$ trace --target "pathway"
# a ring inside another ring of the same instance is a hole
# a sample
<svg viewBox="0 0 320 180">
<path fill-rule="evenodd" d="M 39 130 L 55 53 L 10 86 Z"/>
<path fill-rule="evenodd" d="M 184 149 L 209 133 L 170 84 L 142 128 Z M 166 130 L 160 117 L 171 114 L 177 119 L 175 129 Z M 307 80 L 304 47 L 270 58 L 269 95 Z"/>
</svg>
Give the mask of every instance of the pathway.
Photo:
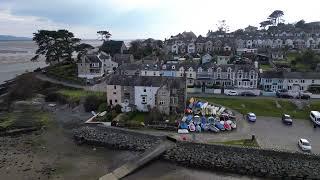
<svg viewBox="0 0 320 180">
<path fill-rule="evenodd" d="M 64 86 L 75 88 L 80 89 L 87 89 L 87 87 L 85 86 L 75 84 L 66 82 L 65 81 L 61 81 L 54 79 L 42 74 L 36 74 L 36 77 L 41 80 L 43 81 L 47 81 L 55 84 L 60 84 Z"/>
<path fill-rule="evenodd" d="M 140 167 L 141 167 L 147 163 L 158 157 L 166 151 L 174 146 L 174 143 L 173 143 L 169 141 L 165 140 L 157 146 L 152 149 L 148 150 L 139 156 L 129 161 L 125 164 L 116 169 L 110 173 L 107 174 L 99 178 L 99 180 L 117 180 L 122 178 L 126 176 L 134 171 Z"/>
</svg>

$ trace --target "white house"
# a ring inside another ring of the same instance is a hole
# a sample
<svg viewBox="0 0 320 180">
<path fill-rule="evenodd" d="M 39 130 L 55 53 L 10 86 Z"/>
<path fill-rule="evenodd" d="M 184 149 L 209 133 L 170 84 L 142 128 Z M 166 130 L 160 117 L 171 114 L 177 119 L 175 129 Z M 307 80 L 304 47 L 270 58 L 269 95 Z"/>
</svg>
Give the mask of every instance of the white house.
<svg viewBox="0 0 320 180">
<path fill-rule="evenodd" d="M 101 61 L 102 61 L 104 69 L 105 74 L 111 74 L 115 72 L 115 71 L 118 67 L 118 63 L 113 61 L 112 60 L 110 55 L 103 52 L 101 52 L 98 56 Z"/>
<path fill-rule="evenodd" d="M 135 97 L 135 104 L 138 111 L 141 111 L 146 112 L 150 110 L 147 108 L 151 108 L 155 107 L 156 99 L 155 99 L 157 91 L 160 87 L 156 87 L 140 86 L 136 86 L 134 87 Z"/>
<path fill-rule="evenodd" d="M 187 48 L 187 52 L 191 54 L 194 53 L 195 53 L 196 49 L 195 44 L 193 43 L 189 43 Z"/>
<path fill-rule="evenodd" d="M 206 53 L 208 54 L 206 54 L 203 56 L 202 57 L 202 64 L 209 62 L 211 62 L 213 58 L 210 54 Z"/>
<path fill-rule="evenodd" d="M 177 44 L 173 44 L 171 47 L 171 52 L 177 54 L 178 54 L 179 50 L 179 46 Z"/>
</svg>

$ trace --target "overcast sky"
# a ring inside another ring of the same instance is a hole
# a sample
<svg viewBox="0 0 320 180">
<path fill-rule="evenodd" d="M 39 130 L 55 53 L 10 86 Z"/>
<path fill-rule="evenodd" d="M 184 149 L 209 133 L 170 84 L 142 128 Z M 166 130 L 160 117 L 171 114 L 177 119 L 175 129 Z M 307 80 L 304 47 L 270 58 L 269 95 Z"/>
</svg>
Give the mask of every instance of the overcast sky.
<svg viewBox="0 0 320 180">
<path fill-rule="evenodd" d="M 75 33 L 76 36 L 85 39 L 96 39 L 96 30 L 110 30 L 113 39 L 130 39 L 151 37 L 161 39 L 167 38 L 180 32 L 193 30 L 197 35 L 205 35 L 209 29 L 213 30 L 217 29 L 216 23 L 224 18 L 232 31 L 240 28 L 244 28 L 249 25 L 259 26 L 259 22 L 264 21 L 273 10 L 283 10 L 285 14 L 284 19 L 288 22 L 295 22 L 301 19 L 308 21 L 320 21 L 320 0 L 211 0 L 0 0 L 0 34 L 32 37 L 32 33 L 40 29 L 67 29 Z"/>
</svg>

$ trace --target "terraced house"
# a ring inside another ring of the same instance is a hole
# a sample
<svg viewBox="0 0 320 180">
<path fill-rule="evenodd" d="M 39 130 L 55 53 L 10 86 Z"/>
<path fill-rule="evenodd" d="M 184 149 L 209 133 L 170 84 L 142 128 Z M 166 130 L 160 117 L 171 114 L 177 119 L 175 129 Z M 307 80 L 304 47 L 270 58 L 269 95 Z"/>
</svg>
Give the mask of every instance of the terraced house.
<svg viewBox="0 0 320 180">
<path fill-rule="evenodd" d="M 261 77 L 260 84 L 263 89 L 267 91 L 272 91 L 287 90 L 290 92 L 302 92 L 308 90 L 310 86 L 319 86 L 320 84 L 320 73 L 318 72 L 275 72 L 269 71 L 271 72 L 265 72 L 261 74 Z"/>
<path fill-rule="evenodd" d="M 186 98 L 186 87 L 185 78 L 168 77 L 152 76 L 138 76 L 116 75 L 112 75 L 107 82 L 107 89 L 106 87 L 107 94 L 108 104 L 113 106 L 118 104 L 122 106 L 122 111 L 126 112 L 134 110 L 145 112 L 149 111 L 153 108 L 157 108 L 161 112 L 166 114 L 175 113 L 179 113 L 183 112 Z"/>
</svg>

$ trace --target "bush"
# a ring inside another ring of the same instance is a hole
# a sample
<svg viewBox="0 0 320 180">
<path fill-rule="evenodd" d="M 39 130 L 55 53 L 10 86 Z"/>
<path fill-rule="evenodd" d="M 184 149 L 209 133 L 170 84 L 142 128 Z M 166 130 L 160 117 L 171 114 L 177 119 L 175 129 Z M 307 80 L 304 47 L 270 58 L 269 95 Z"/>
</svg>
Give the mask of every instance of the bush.
<svg viewBox="0 0 320 180">
<path fill-rule="evenodd" d="M 153 108 L 149 113 L 146 117 L 145 115 L 145 124 L 149 124 L 149 123 L 162 121 L 164 120 L 163 117 L 164 117 L 163 114 L 162 114 L 155 108 Z"/>
<path fill-rule="evenodd" d="M 54 102 L 58 101 L 59 96 L 58 98 L 59 95 L 55 92 L 54 92 L 47 94 L 45 97 L 45 101 L 48 102 Z"/>
<path fill-rule="evenodd" d="M 97 96 L 93 95 L 89 95 L 91 96 L 87 96 L 84 103 L 84 107 L 86 112 L 95 111 L 99 108 L 99 105 L 103 103 L 101 99 L 100 100 Z"/>
<path fill-rule="evenodd" d="M 122 112 L 121 108 L 122 110 L 122 106 L 118 104 L 115 106 L 114 106 L 113 110 L 114 109 L 117 114 L 118 112 L 118 114 Z"/>
<path fill-rule="evenodd" d="M 107 103 L 101 103 L 98 108 L 98 112 L 100 112 L 107 111 L 108 110 L 108 106 Z"/>
</svg>

